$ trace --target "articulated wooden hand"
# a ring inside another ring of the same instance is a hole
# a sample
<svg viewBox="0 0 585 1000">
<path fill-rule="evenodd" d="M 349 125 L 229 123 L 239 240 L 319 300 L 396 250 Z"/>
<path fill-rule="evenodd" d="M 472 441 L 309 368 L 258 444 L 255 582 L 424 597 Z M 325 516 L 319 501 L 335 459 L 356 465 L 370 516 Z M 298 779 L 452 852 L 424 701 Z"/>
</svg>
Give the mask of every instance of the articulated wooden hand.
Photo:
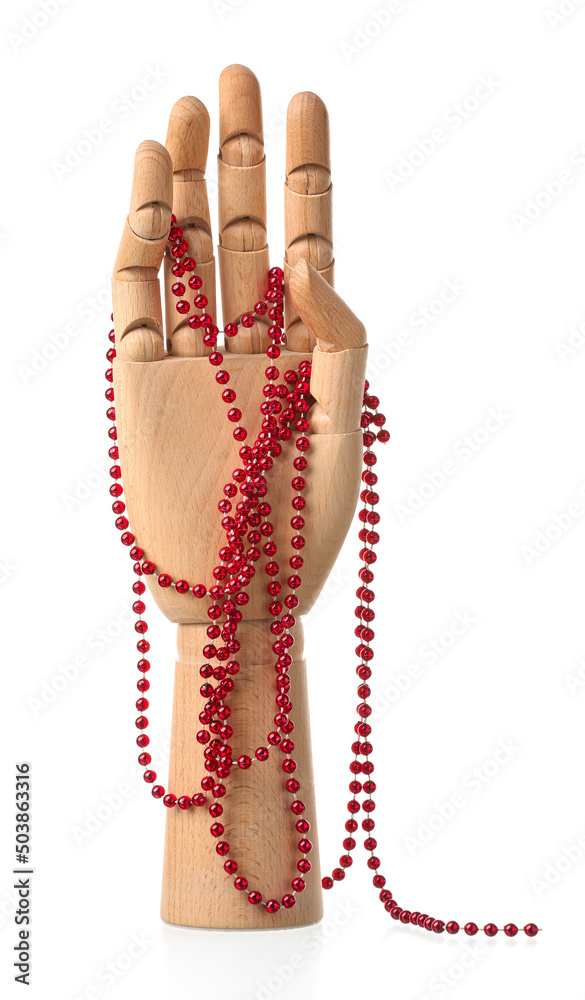
<svg viewBox="0 0 585 1000">
<path fill-rule="evenodd" d="M 205 293 L 208 312 L 215 318 L 215 265 L 205 178 L 209 130 L 208 112 L 196 98 L 184 97 L 172 109 L 165 147 L 153 141 L 143 142 L 137 150 L 130 208 L 114 269 L 113 290 L 116 349 L 114 376 L 120 460 L 129 519 L 137 541 L 158 572 L 211 587 L 223 536 L 217 504 L 240 461 L 226 410 L 202 336 L 176 308 L 170 257 L 165 257 L 166 323 L 164 329 L 158 276 L 174 211 L 204 284 L 199 291 L 186 287 L 186 300 Z M 360 482 L 362 446 L 360 419 L 366 357 L 364 327 L 332 289 L 333 269 L 328 119 L 324 104 L 312 93 L 294 96 L 288 109 L 285 200 L 285 306 L 287 345 L 277 363 L 281 372 L 312 359 L 310 421 L 302 579 L 296 616 L 309 612 L 333 565 L 354 513 Z M 232 927 L 293 925 L 314 922 L 322 911 L 301 622 L 297 620 L 290 672 L 294 752 L 313 843 L 311 871 L 294 907 L 271 914 L 235 889 L 207 829 L 213 821 L 206 808 L 168 809 L 161 915 L 170 922 L 197 926 Z M 250 69 L 230 65 L 220 76 L 219 257 L 223 323 L 237 322 L 266 293 L 269 262 L 266 235 L 265 165 L 259 85 Z M 263 897 L 280 899 L 297 875 L 298 838 L 278 746 L 267 761 L 242 772 L 235 766 L 227 778 L 222 821 L 238 870 Z M 152 575 L 146 579 L 161 611 L 179 625 L 169 789 L 176 794 L 199 792 L 204 771 L 202 748 L 195 739 L 205 698 L 199 693 L 209 601 L 160 587 Z M 261 562 L 246 592 L 250 595 L 238 630 L 240 670 L 230 697 L 233 757 L 254 752 L 274 727 L 275 679 L 267 581 Z M 252 327 L 242 329 L 221 348 L 250 444 L 260 431 L 269 321 L 260 315 Z M 291 545 L 293 440 L 266 476 L 280 570 L 277 576 L 286 593 Z"/>
</svg>

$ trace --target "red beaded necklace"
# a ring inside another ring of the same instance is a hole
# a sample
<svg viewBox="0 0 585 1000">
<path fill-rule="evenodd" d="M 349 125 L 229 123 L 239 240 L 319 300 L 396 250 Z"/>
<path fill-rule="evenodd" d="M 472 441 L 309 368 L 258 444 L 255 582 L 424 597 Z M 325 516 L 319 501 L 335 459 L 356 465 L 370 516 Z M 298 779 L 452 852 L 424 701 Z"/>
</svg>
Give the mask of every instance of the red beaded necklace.
<svg viewBox="0 0 585 1000">
<path fill-rule="evenodd" d="M 137 580 L 133 585 L 139 672 L 136 728 L 144 780 L 166 807 L 184 809 L 208 807 L 217 852 L 236 889 L 245 892 L 251 905 L 262 904 L 270 914 L 294 906 L 312 866 L 308 858 L 312 848 L 293 752 L 290 688 L 291 647 L 301 578 L 305 498 L 303 473 L 307 470 L 310 361 L 282 374 L 275 365 L 283 339 L 283 270 L 277 266 L 269 271 L 265 299 L 256 303 L 253 312 L 241 315 L 240 326 L 252 327 L 256 316 L 268 315 L 270 342 L 261 409 L 264 422 L 253 446 L 244 444 L 247 437 L 228 371 L 222 368 L 223 356 L 217 349 L 218 327 L 209 313 L 188 315 L 189 327 L 204 330 L 203 343 L 213 349 L 208 358 L 228 408 L 227 419 L 235 424 L 232 437 L 243 444 L 238 452 L 242 465 L 223 489 L 224 499 L 217 504 L 225 537 L 213 575 L 215 582 L 211 587 L 175 579 L 159 570 L 136 543 L 125 514 L 112 384 L 107 389 L 110 447 L 113 509 L 123 545 L 128 546 Z M 201 792 L 174 795 L 158 783 L 147 748 L 151 739 L 146 735 L 150 662 L 144 656 L 151 650 L 146 635 L 143 575 L 155 575 L 159 586 L 208 600 L 208 644 L 202 649 L 201 694 L 207 700 L 198 718 L 202 726 L 196 738 L 203 748 L 206 775 L 201 781 Z M 380 515 L 375 509 L 379 501 L 373 444 L 390 440 L 384 415 L 378 411 L 379 401 L 365 381 L 361 422 L 364 445 L 359 539 L 360 543 L 356 617 L 358 694 L 356 739 L 351 746 L 349 815 L 339 866 L 321 880 L 324 889 L 331 889 L 352 864 L 358 826 L 356 815 L 363 810 L 364 845 L 380 900 L 393 919 L 438 933 L 458 934 L 459 922 L 446 921 L 398 906 L 380 871 L 372 814 L 375 808 L 370 717 L 372 710 L 369 704 L 374 614 L 373 570 Z M 234 765 L 244 770 L 269 758 L 269 746 L 280 749 L 298 840 L 297 875 L 281 899 L 266 899 L 239 873 L 221 822 L 226 779 Z M 249 597 L 246 591 L 263 552 L 267 557 L 265 564 L 276 674 L 275 727 L 253 756 L 232 757 L 229 697 L 239 671 L 237 629 Z M 281 441 L 289 440 L 297 432 L 292 489 L 292 554 L 286 594 L 275 577 L 279 572 L 266 475 L 282 452 Z M 176 280 L 172 287 L 178 312 L 187 316 L 191 309 L 182 279 L 189 273 L 188 286 L 195 291 L 194 306 L 204 311 L 208 303 L 187 242 L 173 215 L 167 251 L 174 260 L 171 271 Z M 228 323 L 223 332 L 228 338 L 236 335 L 240 324 Z M 518 934 L 518 926 L 510 922 L 502 929 L 509 938 Z M 462 929 L 472 937 L 481 928 L 469 921 Z M 482 930 L 493 938 L 500 928 L 489 922 Z M 539 932 L 533 922 L 522 928 L 532 938 Z M 117 355 L 113 346 L 106 352 L 109 363 Z M 106 380 L 113 383 L 113 369 L 107 369 Z M 233 506 L 239 492 L 243 499 Z M 114 344 L 114 329 L 108 335 Z"/>
</svg>

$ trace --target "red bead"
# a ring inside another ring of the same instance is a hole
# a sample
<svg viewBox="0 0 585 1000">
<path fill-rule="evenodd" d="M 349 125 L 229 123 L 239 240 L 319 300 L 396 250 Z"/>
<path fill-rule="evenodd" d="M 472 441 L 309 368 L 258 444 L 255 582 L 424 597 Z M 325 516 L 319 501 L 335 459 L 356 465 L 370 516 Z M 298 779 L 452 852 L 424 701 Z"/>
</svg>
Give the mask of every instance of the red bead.
<svg viewBox="0 0 585 1000">
<path fill-rule="evenodd" d="M 446 925 L 446 929 L 449 934 L 454 934 L 458 933 L 460 928 L 459 924 L 455 921 L 449 921 Z"/>
<path fill-rule="evenodd" d="M 167 808 L 171 808 L 175 806 L 177 801 L 176 796 L 172 794 L 165 795 L 163 800 L 164 804 Z"/>
<path fill-rule="evenodd" d="M 262 894 L 256 890 L 251 890 L 248 895 L 248 900 L 250 903 L 255 905 L 260 903 L 262 900 Z"/>
<path fill-rule="evenodd" d="M 160 785 L 155 785 L 152 789 L 151 793 L 155 798 L 159 798 L 163 797 L 164 793 L 164 787 Z"/>
<path fill-rule="evenodd" d="M 538 927 L 533 923 L 529 923 L 524 926 L 524 930 L 525 934 L 529 937 L 533 937 L 537 935 L 538 931 Z"/>
<path fill-rule="evenodd" d="M 178 800 L 178 805 L 182 810 L 186 810 L 190 808 L 192 804 L 192 799 L 187 796 L 181 796 Z"/>
<path fill-rule="evenodd" d="M 464 928 L 466 934 L 470 936 L 475 936 L 478 932 L 478 925 L 473 922 L 468 922 Z"/>
<path fill-rule="evenodd" d="M 248 769 L 251 765 L 252 761 L 250 757 L 246 755 L 242 755 L 237 759 L 238 766 L 242 769 Z"/>
<path fill-rule="evenodd" d="M 172 581 L 170 575 L 164 573 L 159 575 L 158 580 L 158 584 L 161 588 L 165 589 L 171 586 Z"/>
<path fill-rule="evenodd" d="M 254 316 L 250 313 L 244 313 L 241 318 L 241 323 L 243 327 L 249 328 L 253 326 L 255 321 Z"/>
<path fill-rule="evenodd" d="M 227 859 L 224 864 L 224 869 L 228 874 L 233 875 L 235 874 L 238 868 L 238 865 L 236 861 L 232 859 Z M 225 842 L 219 842 L 216 846 L 216 851 L 220 846 L 220 844 Z M 229 850 L 229 844 L 228 847 Z"/>
<path fill-rule="evenodd" d="M 438 920 L 434 920 L 432 926 L 433 932 L 437 933 L 441 933 L 445 930 L 445 925 L 444 921 Z"/>
<path fill-rule="evenodd" d="M 298 877 L 292 880 L 291 885 L 296 892 L 300 892 L 304 891 L 306 884 L 303 878 Z"/>
<path fill-rule="evenodd" d="M 484 926 L 484 932 L 486 936 L 491 937 L 495 936 L 498 932 L 497 926 L 493 923 L 489 923 Z"/>
<path fill-rule="evenodd" d="M 504 930 L 506 936 L 511 937 L 515 937 L 518 932 L 518 926 L 513 923 L 509 923 L 505 925 Z"/>
<path fill-rule="evenodd" d="M 266 902 L 265 906 L 267 911 L 271 913 L 276 913 L 280 908 L 280 903 L 275 899 L 271 899 Z"/>
<path fill-rule="evenodd" d="M 156 779 L 157 776 L 155 771 L 150 770 L 146 770 L 143 775 L 143 778 L 146 783 L 153 783 Z"/>
<path fill-rule="evenodd" d="M 291 894 L 285 894 L 282 898 L 282 904 L 284 908 L 288 909 L 293 907 L 296 903 L 296 897 Z"/>
<path fill-rule="evenodd" d="M 328 876 L 322 878 L 321 884 L 323 889 L 330 889 L 334 887 L 334 882 L 332 878 Z"/>
<path fill-rule="evenodd" d="M 247 878 L 239 876 L 234 881 L 234 885 L 237 890 L 244 891 L 248 886 L 248 882 Z"/>
</svg>

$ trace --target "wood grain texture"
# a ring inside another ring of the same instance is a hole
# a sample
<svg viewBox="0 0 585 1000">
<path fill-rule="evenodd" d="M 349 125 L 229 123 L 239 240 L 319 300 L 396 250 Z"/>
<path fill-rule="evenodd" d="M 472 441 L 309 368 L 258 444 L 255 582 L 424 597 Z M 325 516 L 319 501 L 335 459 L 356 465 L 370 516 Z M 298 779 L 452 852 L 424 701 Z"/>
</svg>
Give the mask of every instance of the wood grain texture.
<svg viewBox="0 0 585 1000">
<path fill-rule="evenodd" d="M 305 803 L 313 848 L 309 855 L 313 870 L 306 875 L 306 890 L 298 894 L 296 906 L 289 910 L 282 908 L 272 916 L 260 905 L 250 905 L 245 892 L 234 891 L 233 878 L 225 873 L 208 828 L 212 821 L 205 806 L 184 812 L 176 808 L 167 812 L 161 914 L 167 922 L 191 926 L 220 928 L 239 927 L 289 927 L 313 923 L 323 916 L 305 662 L 302 657 L 302 626 L 299 621 L 290 672 L 293 710 L 295 752 L 301 789 L 299 796 Z M 284 756 L 280 748 L 270 747 L 270 759 L 245 771 L 235 767 L 225 782 L 224 812 L 221 818 L 231 850 L 230 857 L 238 862 L 238 874 L 248 878 L 250 887 L 261 891 L 264 899 L 278 898 L 290 890 L 290 879 L 297 877 L 296 862 L 301 857 L 296 846 L 301 835 L 295 830 L 295 818 L 290 809 L 292 797 L 285 787 Z M 230 741 L 235 757 L 244 752 L 253 757 L 256 747 L 266 745 L 266 734 L 273 728 L 275 676 L 267 622 L 242 624 L 237 634 L 243 646 L 237 659 L 242 665 L 229 701 L 234 734 Z M 204 625 L 181 625 L 178 632 L 179 658 L 176 666 L 169 790 L 191 794 L 200 791 L 200 781 L 204 774 L 202 748 L 194 737 L 200 725 L 196 719 L 205 702 L 199 693 L 200 650 L 206 641 Z"/>
</svg>

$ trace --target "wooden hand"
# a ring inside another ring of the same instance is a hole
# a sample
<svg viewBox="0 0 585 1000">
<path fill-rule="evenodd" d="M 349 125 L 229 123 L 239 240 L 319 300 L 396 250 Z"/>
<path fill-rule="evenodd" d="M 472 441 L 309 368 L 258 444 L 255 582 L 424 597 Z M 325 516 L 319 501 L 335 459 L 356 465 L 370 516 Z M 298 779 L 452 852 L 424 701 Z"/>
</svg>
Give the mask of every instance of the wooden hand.
<svg viewBox="0 0 585 1000">
<path fill-rule="evenodd" d="M 163 320 L 158 276 L 174 211 L 196 262 L 209 312 L 215 317 L 215 265 L 205 179 L 209 126 L 208 112 L 196 98 L 186 96 L 172 108 L 166 146 L 147 140 L 137 150 L 130 208 L 114 270 L 113 287 L 116 352 L 114 375 L 120 456 L 128 514 L 137 541 L 159 572 L 209 586 L 223 540 L 217 504 L 239 461 L 235 443 L 200 329 L 192 329 L 176 310 L 170 259 L 165 257 L 166 325 Z M 315 94 L 298 94 L 288 109 L 285 198 L 285 268 L 287 346 L 278 362 L 282 371 L 296 367 L 303 357 L 312 360 L 309 467 L 307 471 L 305 545 L 298 615 L 308 613 L 329 573 L 351 522 L 359 489 L 362 448 L 360 418 L 367 348 L 364 327 L 334 291 L 328 120 L 325 106 Z M 312 870 L 294 908 L 271 915 L 235 890 L 206 828 L 212 822 L 206 809 L 168 810 L 162 913 L 169 922 L 211 927 L 296 925 L 320 918 L 321 898 L 301 622 L 297 622 L 291 670 L 295 752 L 313 843 Z M 256 77 L 243 66 L 230 66 L 220 77 L 219 264 L 224 325 L 236 321 L 264 297 L 269 264 L 266 236 L 265 164 L 260 93 Z M 268 761 L 243 772 L 234 767 L 226 782 L 223 821 L 233 856 L 252 887 L 279 900 L 296 874 L 298 839 L 277 747 Z M 201 651 L 206 642 L 207 602 L 157 586 L 156 577 L 146 577 L 160 610 L 179 626 L 169 790 L 195 794 L 203 776 L 202 749 L 195 739 L 204 698 L 199 694 Z M 250 597 L 238 629 L 240 670 L 231 699 L 234 757 L 265 744 L 274 714 L 274 657 L 264 573 L 258 572 L 247 589 Z M 251 440 L 260 429 L 268 327 L 261 317 L 220 348 Z M 268 481 L 282 583 L 286 587 L 291 549 L 291 451 L 276 462 Z M 184 297 L 192 301 L 197 292 L 187 289 Z"/>
</svg>

